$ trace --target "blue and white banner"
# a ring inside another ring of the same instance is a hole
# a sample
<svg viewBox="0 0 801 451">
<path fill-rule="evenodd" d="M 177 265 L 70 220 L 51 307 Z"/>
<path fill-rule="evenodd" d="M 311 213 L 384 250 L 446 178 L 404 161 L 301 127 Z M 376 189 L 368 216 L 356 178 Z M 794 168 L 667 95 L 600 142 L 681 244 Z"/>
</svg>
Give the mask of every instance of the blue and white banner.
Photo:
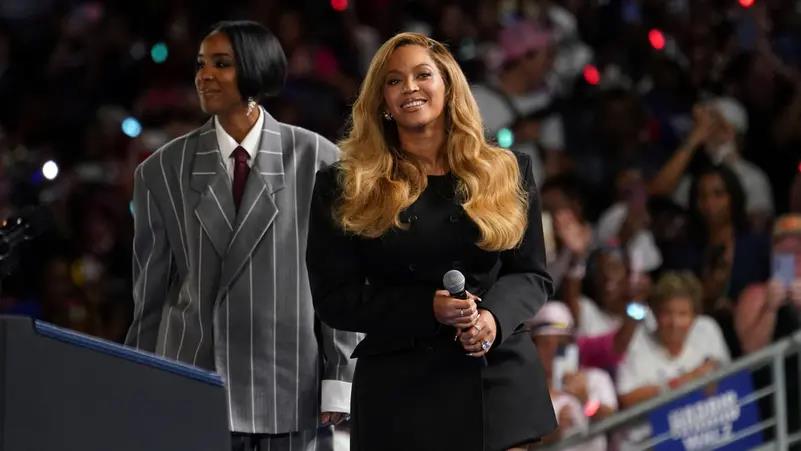
<svg viewBox="0 0 801 451">
<path fill-rule="evenodd" d="M 744 371 L 725 378 L 710 389 L 693 392 L 653 411 L 649 416 L 653 436 L 659 436 L 668 432 L 672 438 L 653 447 L 656 451 L 697 450 L 706 449 L 729 440 L 737 433 L 759 422 L 758 405 L 754 402 L 743 406 L 739 405 L 742 399 L 752 394 L 753 388 L 750 372 Z M 758 432 L 716 449 L 723 450 L 737 450 L 750 449 L 762 443 L 762 435 Z"/>
</svg>

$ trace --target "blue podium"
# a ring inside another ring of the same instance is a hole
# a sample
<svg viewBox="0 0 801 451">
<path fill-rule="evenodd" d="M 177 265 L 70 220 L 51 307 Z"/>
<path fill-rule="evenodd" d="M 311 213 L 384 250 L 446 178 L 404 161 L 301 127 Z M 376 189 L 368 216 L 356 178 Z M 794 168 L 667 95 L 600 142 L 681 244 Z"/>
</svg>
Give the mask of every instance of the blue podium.
<svg viewBox="0 0 801 451">
<path fill-rule="evenodd" d="M 224 384 L 218 375 L 200 369 L 24 317 L 0 316 L 0 451 L 84 451 L 231 450 Z"/>
</svg>

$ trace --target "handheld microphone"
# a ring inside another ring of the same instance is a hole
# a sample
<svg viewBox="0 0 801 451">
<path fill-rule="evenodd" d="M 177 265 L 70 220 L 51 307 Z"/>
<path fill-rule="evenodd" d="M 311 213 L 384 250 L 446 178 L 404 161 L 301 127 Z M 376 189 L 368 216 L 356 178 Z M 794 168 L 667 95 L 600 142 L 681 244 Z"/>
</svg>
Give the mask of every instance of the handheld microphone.
<svg viewBox="0 0 801 451">
<path fill-rule="evenodd" d="M 467 293 L 465 289 L 465 276 L 459 271 L 454 269 L 454 270 L 447 271 L 443 277 L 443 285 L 453 298 L 462 299 L 468 299 Z M 486 357 L 482 356 L 479 360 L 481 366 L 486 367 L 488 364 Z"/>
<path fill-rule="evenodd" d="M 451 297 L 459 299 L 468 299 L 465 289 L 465 276 L 459 271 L 454 269 L 445 273 L 443 277 L 443 286 L 450 293 Z"/>
</svg>

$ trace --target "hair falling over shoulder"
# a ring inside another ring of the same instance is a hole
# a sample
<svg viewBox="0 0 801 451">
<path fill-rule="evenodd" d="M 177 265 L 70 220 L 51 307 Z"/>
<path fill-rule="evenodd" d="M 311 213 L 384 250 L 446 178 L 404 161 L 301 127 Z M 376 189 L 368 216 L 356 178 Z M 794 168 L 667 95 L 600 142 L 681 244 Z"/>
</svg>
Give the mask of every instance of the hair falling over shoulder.
<svg viewBox="0 0 801 451">
<path fill-rule="evenodd" d="M 393 227 L 404 228 L 398 214 L 414 203 L 427 186 L 427 177 L 421 163 L 401 152 L 394 123 L 383 120 L 383 86 L 387 61 L 396 48 L 406 45 L 419 45 L 428 49 L 446 84 L 447 159 L 451 172 L 458 178 L 457 195 L 466 213 L 480 230 L 479 247 L 490 252 L 512 249 L 521 243 L 527 224 L 527 194 L 523 187 L 516 157 L 510 151 L 488 145 L 485 140 L 480 114 L 465 77 L 455 60 L 445 46 L 421 34 L 401 33 L 384 43 L 374 57 L 353 108 L 349 134 L 340 144 L 342 154 L 339 182 L 343 192 L 333 212 L 343 229 L 353 234 L 370 238 L 379 237 Z"/>
</svg>

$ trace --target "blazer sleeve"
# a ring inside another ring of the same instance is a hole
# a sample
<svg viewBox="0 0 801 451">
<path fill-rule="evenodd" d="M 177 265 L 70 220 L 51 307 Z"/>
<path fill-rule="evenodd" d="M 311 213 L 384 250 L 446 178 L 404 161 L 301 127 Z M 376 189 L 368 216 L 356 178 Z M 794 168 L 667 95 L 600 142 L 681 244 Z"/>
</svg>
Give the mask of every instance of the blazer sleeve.
<svg viewBox="0 0 801 451">
<path fill-rule="evenodd" d="M 166 300 L 173 260 L 164 223 L 153 196 L 145 181 L 143 166 L 140 165 L 135 172 L 133 208 L 134 219 L 133 262 L 133 295 L 134 305 L 133 320 L 125 340 L 126 344 L 146 351 L 155 352 L 156 345 L 163 306 Z"/>
<path fill-rule="evenodd" d="M 320 412 L 350 412 L 351 384 L 355 368 L 355 360 L 350 358 L 352 354 L 362 337 L 359 333 L 338 330 L 330 327 L 322 321 L 317 320 L 316 328 L 317 336 L 323 356 L 323 371 L 321 385 L 321 397 Z M 316 165 L 317 170 L 327 168 L 339 159 L 339 150 L 334 144 L 315 133 Z"/>
<path fill-rule="evenodd" d="M 489 310 L 497 321 L 496 343 L 502 343 L 527 319 L 535 315 L 540 308 L 553 293 L 552 280 L 546 269 L 545 255 L 539 195 L 532 174 L 531 162 L 527 156 L 517 154 L 520 168 L 522 181 L 528 197 L 528 214 L 526 231 L 520 247 L 500 253 L 501 265 L 498 278 L 486 293 L 479 307 Z"/>
<path fill-rule="evenodd" d="M 425 285 L 413 283 L 398 285 L 370 284 L 367 280 L 363 262 L 358 251 L 358 237 L 346 233 L 336 222 L 333 216 L 333 206 L 339 191 L 336 176 L 337 165 L 318 173 L 312 198 L 307 253 L 307 264 L 314 305 L 318 315 L 328 325 L 337 329 L 380 335 L 407 336 L 430 336 L 436 333 L 438 325 L 433 312 L 434 289 Z"/>
<path fill-rule="evenodd" d="M 321 397 L 320 412 L 350 412 L 351 388 L 356 360 L 349 358 L 362 338 L 360 333 L 338 330 L 330 327 L 322 321 L 318 321 L 318 335 L 323 356 L 323 371 L 321 383 Z"/>
</svg>

